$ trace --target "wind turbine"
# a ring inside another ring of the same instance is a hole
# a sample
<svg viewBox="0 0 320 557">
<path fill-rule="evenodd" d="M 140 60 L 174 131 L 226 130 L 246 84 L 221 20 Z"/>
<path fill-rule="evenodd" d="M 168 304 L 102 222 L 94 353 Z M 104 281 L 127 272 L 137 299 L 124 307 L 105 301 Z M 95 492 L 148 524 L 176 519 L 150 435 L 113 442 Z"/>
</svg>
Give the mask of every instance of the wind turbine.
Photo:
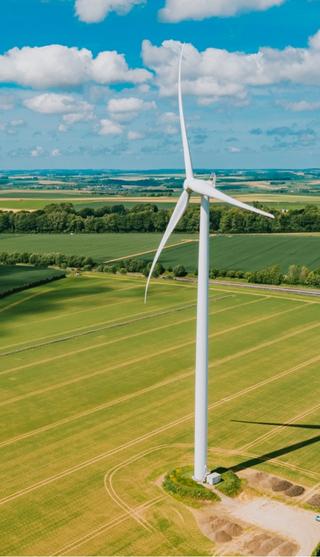
<svg viewBox="0 0 320 557">
<path fill-rule="evenodd" d="M 274 216 L 257 208 L 250 206 L 227 195 L 216 189 L 216 178 L 215 174 L 209 181 L 198 179 L 194 177 L 184 115 L 181 78 L 184 45 L 181 51 L 179 65 L 178 96 L 181 130 L 186 176 L 183 187 L 183 191 L 177 203 L 155 256 L 151 267 L 146 286 L 145 297 L 146 302 L 149 285 L 154 270 L 161 253 L 167 242 L 186 210 L 192 193 L 201 194 L 198 275 L 197 318 L 196 343 L 195 397 L 194 461 L 194 480 L 204 483 L 208 474 L 207 463 L 208 399 L 208 308 L 209 286 L 209 199 L 213 198 L 236 207 L 270 218 L 274 218 Z"/>
</svg>

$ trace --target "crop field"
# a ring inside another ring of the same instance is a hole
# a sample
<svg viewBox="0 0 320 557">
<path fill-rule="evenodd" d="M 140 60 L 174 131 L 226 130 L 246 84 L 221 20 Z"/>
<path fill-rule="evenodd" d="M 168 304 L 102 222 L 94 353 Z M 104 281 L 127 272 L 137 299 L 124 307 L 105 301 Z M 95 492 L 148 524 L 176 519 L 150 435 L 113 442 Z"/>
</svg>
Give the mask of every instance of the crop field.
<svg viewBox="0 0 320 557">
<path fill-rule="evenodd" d="M 291 264 L 307 265 L 310 269 L 320 268 L 320 235 L 316 234 L 273 234 L 271 235 L 224 235 L 212 237 L 210 243 L 210 264 L 212 268 L 251 271 L 258 270 L 273 265 L 279 265 L 284 273 Z M 198 247 L 198 242 L 189 243 L 171 248 L 164 253 L 161 260 L 165 267 L 178 265 L 178 263 L 184 265 L 187 270 L 192 271 L 197 267 Z"/>
<path fill-rule="evenodd" d="M 31 285 L 40 281 L 51 280 L 64 274 L 60 271 L 51 269 L 37 269 L 31 266 L 14 266 L 0 265 L 0 296 L 2 296 L 9 291 L 14 289 L 21 288 Z"/>
<path fill-rule="evenodd" d="M 116 233 L 107 233 L 103 234 L 0 234 L 0 251 L 9 252 L 62 253 L 68 255 L 85 255 L 93 257 L 97 261 L 108 261 L 116 258 L 120 258 L 155 250 L 160 242 L 163 234 L 135 233 L 122 234 Z M 175 234 L 171 238 L 168 245 L 180 244 L 189 239 L 193 239 L 195 235 L 181 234 Z"/>
<path fill-rule="evenodd" d="M 270 265 L 278 265 L 286 272 L 290 264 L 297 264 L 306 265 L 312 269 L 320 267 L 320 234 L 313 234 L 244 235 L 225 235 L 211 237 L 211 268 L 234 269 L 246 271 L 258 270 Z M 0 234 L 0 251 L 13 252 L 25 252 L 46 253 L 59 252 L 69 255 L 79 255 L 90 256 L 99 262 L 110 261 L 121 258 L 136 256 L 147 260 L 151 259 L 162 238 L 162 234 L 134 233 L 127 234 L 108 233 L 104 234 Z M 160 258 L 165 267 L 183 264 L 189 271 L 193 272 L 197 265 L 197 256 L 198 246 L 197 235 L 181 233 L 174 235 L 169 239 L 168 247 Z"/>
<path fill-rule="evenodd" d="M 178 198 L 178 194 L 172 197 L 131 196 L 91 196 L 87 193 L 67 192 L 52 192 L 46 193 L 39 191 L 26 194 L 22 189 L 20 192 L 0 194 L 0 210 L 35 210 L 43 209 L 47 204 L 56 203 L 70 202 L 78 209 L 86 207 L 97 208 L 119 204 L 122 204 L 129 208 L 140 203 L 152 203 L 163 209 L 173 208 Z M 320 196 L 314 195 L 265 194 L 257 193 L 247 193 L 233 192 L 228 190 L 226 192 L 246 202 L 251 203 L 258 201 L 264 203 L 267 207 L 281 209 L 299 209 L 309 205 L 320 205 Z M 191 199 L 191 203 L 199 204 L 199 199 L 194 195 Z"/>
<path fill-rule="evenodd" d="M 194 346 L 196 289 L 194 285 L 160 280 L 152 282 L 148 304 L 143 305 L 144 279 L 89 274 L 76 278 L 69 278 L 14 295 L 0 302 L 2 333 L 0 340 L 0 448 L 1 452 L 0 467 L 0 554 L 8 555 L 213 555 L 213 544 L 199 531 L 190 509 L 161 490 L 161 476 L 176 466 L 191 464 L 193 444 Z M 320 300 L 263 291 L 259 293 L 215 285 L 210 292 L 209 446 L 211 466 L 238 465 L 238 469 L 257 467 L 312 487 L 320 484 L 319 455 L 319 374 Z"/>
</svg>

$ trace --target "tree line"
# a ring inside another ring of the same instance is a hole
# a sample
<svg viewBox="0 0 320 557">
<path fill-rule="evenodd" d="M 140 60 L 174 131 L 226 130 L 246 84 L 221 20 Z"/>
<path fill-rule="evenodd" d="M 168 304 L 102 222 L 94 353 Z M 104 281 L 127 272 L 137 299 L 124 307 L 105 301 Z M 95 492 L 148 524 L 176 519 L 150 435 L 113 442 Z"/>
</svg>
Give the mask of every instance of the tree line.
<svg viewBox="0 0 320 557">
<path fill-rule="evenodd" d="M 172 213 L 172 209 L 163 209 L 154 204 L 142 203 L 129 207 L 119 204 L 111 206 L 103 206 L 95 209 L 90 207 L 78 209 L 70 203 L 49 204 L 41 210 L 32 211 L 0 211 L 0 233 L 95 233 L 118 232 L 122 233 L 137 232 L 164 232 Z M 313 205 L 308 205 L 303 208 L 286 210 L 272 209 L 275 219 L 267 219 L 253 213 L 239 210 L 235 208 L 213 205 L 210 209 L 210 232 L 215 233 L 265 233 L 288 232 L 320 232 L 320 207 Z M 190 205 L 177 228 L 177 232 L 193 233 L 199 230 L 199 207 Z M 257 207 L 269 209 L 261 204 L 255 203 Z"/>
<path fill-rule="evenodd" d="M 147 277 L 150 271 L 151 266 L 151 262 L 145 259 L 131 258 L 109 263 L 99 263 L 92 258 L 87 256 L 71 255 L 66 255 L 59 253 L 38 254 L 36 253 L 15 253 L 0 252 L 0 264 L 8 265 L 23 264 L 28 264 L 38 267 L 44 267 L 53 266 L 62 269 L 73 269 L 87 271 L 93 270 L 99 272 L 118 274 L 135 273 L 142 274 Z M 278 265 L 273 265 L 257 271 L 226 270 L 210 269 L 210 279 L 222 278 L 241 279 L 251 283 L 277 285 L 284 284 L 320 287 L 320 269 L 312 270 L 305 266 L 301 265 L 290 265 L 286 273 L 282 272 Z M 197 268 L 191 274 L 183 265 L 179 264 L 173 267 L 169 265 L 166 269 L 162 263 L 157 263 L 153 274 L 154 278 L 164 275 L 168 278 L 182 278 L 188 275 L 197 276 Z"/>
</svg>

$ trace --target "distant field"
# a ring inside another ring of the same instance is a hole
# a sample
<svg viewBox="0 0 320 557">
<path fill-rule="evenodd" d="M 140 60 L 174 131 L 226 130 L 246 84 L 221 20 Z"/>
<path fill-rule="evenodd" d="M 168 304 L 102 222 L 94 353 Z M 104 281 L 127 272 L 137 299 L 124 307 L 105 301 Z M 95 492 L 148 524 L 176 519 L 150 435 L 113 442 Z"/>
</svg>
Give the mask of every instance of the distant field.
<svg viewBox="0 0 320 557">
<path fill-rule="evenodd" d="M 251 271 L 260 269 L 272 265 L 279 265 L 283 271 L 287 271 L 289 265 L 294 264 L 305 265 L 312 269 L 320 268 L 320 235 L 291 235 L 279 234 L 277 235 L 246 235 L 214 236 L 210 242 L 210 264 L 211 268 Z M 181 262 L 188 270 L 192 271 L 197 267 L 198 243 L 190 243 L 166 251 L 161 258 L 162 263 L 167 267 L 176 265 Z"/>
<path fill-rule="evenodd" d="M 21 192 L 9 193 L 4 194 L 0 192 L 0 209 L 25 210 L 30 210 L 41 209 L 50 203 L 69 202 L 73 203 L 78 208 L 89 207 L 98 208 L 106 205 L 109 206 L 121 203 L 128 207 L 141 203 L 152 203 L 157 205 L 162 209 L 173 207 L 177 200 L 177 197 L 151 197 L 101 196 L 91 196 L 86 193 L 71 192 L 36 192 L 26 193 L 22 191 Z M 234 193 L 227 191 L 232 195 L 244 201 L 251 203 L 255 201 L 260 201 L 271 207 L 282 209 L 283 208 L 294 208 L 298 209 L 310 204 L 320 205 L 320 196 L 312 195 L 263 194 L 257 193 Z M 199 203 L 198 197 L 191 197 L 191 203 Z"/>
<path fill-rule="evenodd" d="M 300 264 L 306 265 L 312 269 L 320 267 L 320 234 L 303 234 L 253 235 L 228 235 L 212 237 L 210 243 L 211 260 L 210 266 L 221 269 L 257 270 L 270 265 L 279 265 L 284 272 L 290 264 Z M 39 253 L 60 252 L 69 255 L 87 255 L 93 257 L 96 261 L 101 262 L 135 255 L 145 259 L 151 259 L 163 235 L 159 234 L 138 233 L 126 234 L 107 233 L 105 234 L 31 234 L 0 234 L 0 251 L 15 252 L 34 252 Z M 197 235 L 179 234 L 174 234 L 171 238 L 168 245 L 182 244 L 165 250 L 161 258 L 162 263 L 167 267 L 181 263 L 190 271 L 194 271 L 197 265 L 198 250 Z"/>
<path fill-rule="evenodd" d="M 62 275 L 64 273 L 57 270 L 47 269 L 36 269 L 31 266 L 12 266 L 0 265 L 0 296 L 14 289 L 23 288 L 43 280 L 49 280 Z"/>
<path fill-rule="evenodd" d="M 62 281 L 34 289 L 32 299 L 26 291 L 1 301 L 0 374 L 0 495 L 0 555 L 214 555 L 214 543 L 201 533 L 189 508 L 163 492 L 158 481 L 169 469 L 192 462 L 193 449 L 195 286 L 165 281 L 152 281 L 148 305 L 143 304 L 144 280 L 125 277 L 112 277 L 96 274 Z M 254 468 L 267 471 L 313 488 L 320 483 L 318 422 L 319 416 L 319 360 L 320 302 L 307 297 L 264 292 L 255 292 L 217 286 L 210 288 L 209 467 L 238 465 L 238 469 Z"/>
<path fill-rule="evenodd" d="M 108 233 L 104 234 L 6 234 L 0 234 L 0 251 L 13 252 L 26 252 L 45 253 L 60 252 L 69 255 L 87 255 L 92 257 L 97 261 L 106 261 L 112 259 L 119 258 L 136 254 L 150 250 L 155 250 L 162 237 L 162 234 L 134 233 L 125 234 Z M 169 241 L 169 245 L 183 242 L 186 239 L 194 238 L 194 236 L 189 234 L 174 234 Z"/>
</svg>

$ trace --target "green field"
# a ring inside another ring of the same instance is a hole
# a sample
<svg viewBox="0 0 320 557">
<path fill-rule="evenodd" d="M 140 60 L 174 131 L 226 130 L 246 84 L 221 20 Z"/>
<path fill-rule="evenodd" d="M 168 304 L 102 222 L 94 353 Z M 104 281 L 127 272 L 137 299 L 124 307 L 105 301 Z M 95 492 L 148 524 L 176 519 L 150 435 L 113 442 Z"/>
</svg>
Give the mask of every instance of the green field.
<svg viewBox="0 0 320 557">
<path fill-rule="evenodd" d="M 133 233 L 127 234 L 107 233 L 105 234 L 0 234 L 0 251 L 8 252 L 51 253 L 63 253 L 67 255 L 87 255 L 100 262 L 142 253 L 155 250 L 160 242 L 163 234 Z M 194 238 L 194 236 L 189 234 L 174 234 L 169 241 L 168 245 L 180 243 L 187 239 Z"/>
<path fill-rule="evenodd" d="M 143 304 L 144 279 L 89 274 L 78 278 L 68 278 L 27 292 L 16 294 L 0 302 L 2 333 L 0 340 L 0 411 L 1 417 L 0 554 L 6 555 L 213 555 L 214 546 L 198 529 L 190 509 L 163 492 L 158 482 L 161 476 L 178 465 L 191 465 L 193 444 L 194 342 L 196 290 L 194 286 L 160 280 L 152 282 L 148 305 Z M 210 324 L 209 441 L 211 466 L 259 467 L 308 486 L 315 486 L 320 482 L 318 433 L 319 407 L 319 364 L 320 302 L 313 298 L 211 286 Z"/>
<path fill-rule="evenodd" d="M 251 271 L 258 270 L 273 265 L 279 265 L 282 271 L 286 272 L 291 264 L 307 265 L 310 269 L 320 268 L 320 235 L 303 234 L 295 235 L 275 234 L 277 235 L 236 235 L 216 236 L 210 239 L 210 264 L 211 268 Z M 192 271 L 197 267 L 198 249 L 198 243 L 194 242 L 179 246 L 165 251 L 161 259 L 165 267 L 183 264 L 187 270 Z"/>
<path fill-rule="evenodd" d="M 42 281 L 52 280 L 56 277 L 63 276 L 63 272 L 58 270 L 48 269 L 37 269 L 31 266 L 14 266 L 0 265 L 0 296 L 2 296 L 8 292 L 18 289 L 32 286 L 32 284 Z"/>
<path fill-rule="evenodd" d="M 47 204 L 55 203 L 70 202 L 78 209 L 89 207 L 96 209 L 105 206 L 110 206 L 118 204 L 122 204 L 129 208 L 140 203 L 152 203 L 163 209 L 173 208 L 177 200 L 178 194 L 172 197 L 148 197 L 147 192 L 145 196 L 105 196 L 91 195 L 88 192 L 80 193 L 76 191 L 58 192 L 45 192 L 40 190 L 32 192 L 18 191 L 16 190 L 12 192 L 0 193 L 0 209 L 19 210 L 32 210 L 43 209 Z M 226 191 L 230 194 L 242 200 L 250 203 L 258 201 L 263 203 L 270 208 L 283 209 L 299 209 L 311 204 L 320 206 L 320 195 L 276 194 L 246 193 L 232 192 Z M 191 203 L 199 203 L 199 200 L 194 195 L 191 199 Z"/>
<path fill-rule="evenodd" d="M 236 235 L 216 236 L 211 238 L 211 267 L 221 269 L 233 269 L 247 271 L 258 270 L 270 265 L 280 265 L 281 269 L 285 272 L 291 264 L 302 264 L 314 269 L 320 267 L 320 234 L 279 234 L 275 235 Z M 138 254 L 140 258 L 151 259 L 152 253 L 157 249 L 162 235 L 145 233 L 117 234 L 80 234 L 76 235 L 50 234 L 31 235 L 27 234 L 0 234 L 0 251 L 13 252 L 25 252 L 45 253 L 60 252 L 69 255 L 85 255 L 93 257 L 97 262 L 106 261 Z M 197 265 L 197 252 L 198 248 L 197 235 L 176 234 L 171 237 L 168 245 L 182 244 L 175 247 L 169 247 L 160 258 L 165 267 L 182 264 L 192 273 Z"/>
</svg>

